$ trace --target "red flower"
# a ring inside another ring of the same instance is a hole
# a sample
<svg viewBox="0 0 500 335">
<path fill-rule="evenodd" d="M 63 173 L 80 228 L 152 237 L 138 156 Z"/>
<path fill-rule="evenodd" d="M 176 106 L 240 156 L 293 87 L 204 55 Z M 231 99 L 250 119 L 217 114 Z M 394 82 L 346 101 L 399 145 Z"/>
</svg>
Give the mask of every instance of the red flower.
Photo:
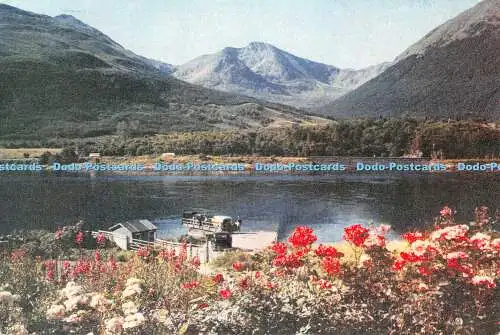
<svg viewBox="0 0 500 335">
<path fill-rule="evenodd" d="M 245 264 L 244 264 L 240 262 L 236 262 L 232 264 L 233 269 L 236 271 L 241 271 L 245 268 Z"/>
<path fill-rule="evenodd" d="M 359 247 L 363 245 L 369 235 L 369 231 L 368 229 L 361 226 L 362 225 L 356 224 L 358 225 L 355 225 L 344 228 L 344 239 L 349 242 L 353 243 L 354 245 Z"/>
<path fill-rule="evenodd" d="M 292 254 L 290 255 L 279 255 L 274 258 L 272 262 L 274 266 L 278 267 L 285 266 L 283 267 L 293 268 L 297 268 L 303 265 L 302 261 L 301 260 L 301 255 L 296 254 Z"/>
<path fill-rule="evenodd" d="M 340 272 L 341 268 L 340 261 L 336 258 L 329 256 L 328 256 L 323 259 L 322 266 L 325 271 L 330 275 L 334 275 Z"/>
<path fill-rule="evenodd" d="M 75 239 L 75 243 L 80 246 L 81 246 L 82 242 L 83 244 L 84 238 L 84 233 L 81 231 L 80 231 L 76 234 Z"/>
<path fill-rule="evenodd" d="M 404 260 L 395 260 L 392 266 L 392 269 L 398 271 L 402 270 L 406 263 L 406 261 Z"/>
<path fill-rule="evenodd" d="M 201 303 L 198 305 L 198 309 L 201 309 L 209 307 L 210 306 L 206 303 Z"/>
<path fill-rule="evenodd" d="M 301 226 L 297 227 L 296 227 L 293 233 L 288 240 L 292 245 L 294 247 L 305 247 L 310 245 L 315 242 L 317 238 L 314 234 L 312 229 L 307 227 Z"/>
<path fill-rule="evenodd" d="M 219 291 L 220 296 L 224 299 L 229 299 L 231 297 L 232 293 L 229 289 L 224 289 Z"/>
<path fill-rule="evenodd" d="M 275 243 L 271 248 L 274 252 L 281 255 L 286 253 L 287 251 L 287 245 L 281 242 L 277 242 L 279 243 Z"/>
<path fill-rule="evenodd" d="M 422 233 L 418 232 L 408 232 L 402 235 L 402 236 L 407 242 L 411 244 L 416 241 L 419 240 L 423 240 L 425 239 Z"/>
<path fill-rule="evenodd" d="M 414 254 L 415 253 L 409 252 L 401 252 L 400 255 L 403 260 L 407 262 L 418 262 L 423 260 L 423 258 Z"/>
<path fill-rule="evenodd" d="M 255 278 L 257 279 L 261 277 L 261 274 L 258 270 L 255 274 Z"/>
<path fill-rule="evenodd" d="M 220 273 L 219 273 L 215 275 L 212 279 L 215 283 L 221 283 L 224 279 L 222 274 Z"/>
<path fill-rule="evenodd" d="M 344 256 L 344 254 L 340 252 L 336 251 L 338 250 L 332 246 L 325 246 L 322 244 L 321 243 L 315 251 L 316 255 L 320 257 L 330 256 L 333 257 L 340 257 Z"/>
</svg>

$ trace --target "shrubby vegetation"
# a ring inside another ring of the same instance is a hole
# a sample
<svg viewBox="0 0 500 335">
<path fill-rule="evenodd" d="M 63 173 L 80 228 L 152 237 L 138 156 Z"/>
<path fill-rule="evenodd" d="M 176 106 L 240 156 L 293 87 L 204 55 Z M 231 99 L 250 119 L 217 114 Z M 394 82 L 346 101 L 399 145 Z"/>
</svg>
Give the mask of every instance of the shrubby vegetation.
<svg viewBox="0 0 500 335">
<path fill-rule="evenodd" d="M 422 153 L 424 157 L 438 156 L 440 158 L 473 158 L 498 157 L 500 150 L 500 128 L 494 125 L 467 121 L 450 122 L 419 121 L 412 119 L 361 119 L 359 120 L 336 121 L 320 126 L 300 126 L 252 131 L 237 131 L 175 132 L 162 135 L 153 135 L 141 137 L 115 136 L 91 139 L 55 140 L 38 142 L 4 143 L 8 146 L 18 146 L 71 147 L 80 153 L 99 152 L 106 156 L 131 156 L 174 152 L 178 154 L 241 155 L 286 156 L 367 156 L 390 157 Z"/>
<path fill-rule="evenodd" d="M 93 243 L 98 249 L 73 261 L 62 258 L 35 258 L 21 247 L 3 255 L 0 265 L 0 332 L 10 334 L 69 334 L 259 334 L 495 334 L 497 329 L 498 292 L 500 239 L 492 229 L 500 217 L 491 217 L 486 207 L 477 208 L 475 221 L 467 225 L 455 222 L 453 210 L 445 206 L 431 229 L 407 232 L 401 237 L 407 242 L 405 250 L 392 252 L 387 249 L 385 236 L 390 228 L 387 224 L 376 227 L 351 226 L 344 228 L 344 238 L 352 250 L 347 256 L 330 245 L 317 245 L 313 229 L 298 226 L 289 238 L 251 256 L 236 254 L 229 269 L 215 268 L 212 274 L 200 269 L 200 259 L 187 257 L 186 244 L 177 249 L 139 249 L 135 256 L 123 261 L 104 255 L 105 237 L 98 235 Z M 54 243 L 69 244 L 81 248 L 89 237 L 78 233 L 57 231 Z"/>
</svg>

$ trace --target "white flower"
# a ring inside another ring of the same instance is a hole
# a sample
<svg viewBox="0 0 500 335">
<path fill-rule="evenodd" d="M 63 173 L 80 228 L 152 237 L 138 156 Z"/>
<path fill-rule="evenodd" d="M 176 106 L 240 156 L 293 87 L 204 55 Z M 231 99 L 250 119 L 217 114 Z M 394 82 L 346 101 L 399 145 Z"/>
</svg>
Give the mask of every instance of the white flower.
<svg viewBox="0 0 500 335">
<path fill-rule="evenodd" d="M 7 291 L 0 291 L 0 303 L 3 304 L 8 305 L 12 305 L 15 300 L 15 296 L 11 293 Z"/>
<path fill-rule="evenodd" d="M 140 285 L 140 284 L 135 283 L 137 284 L 127 285 L 122 293 L 122 298 L 126 298 L 132 296 L 136 294 L 138 295 L 142 293 L 142 289 Z"/>
<path fill-rule="evenodd" d="M 382 235 L 384 235 L 391 229 L 391 225 L 383 224 L 380 225 L 380 226 L 376 228 L 376 232 Z"/>
<path fill-rule="evenodd" d="M 65 288 L 61 290 L 61 295 L 62 293 L 63 297 L 70 298 L 79 294 L 82 292 L 82 287 L 71 281 L 72 282 L 68 282 Z"/>
<path fill-rule="evenodd" d="M 62 305 L 53 305 L 47 310 L 46 315 L 48 319 L 52 320 L 61 319 L 64 315 L 66 310 L 64 306 Z"/>
<path fill-rule="evenodd" d="M 77 311 L 77 312 L 72 314 L 69 316 L 63 319 L 64 322 L 71 323 L 78 323 L 82 321 L 83 319 L 83 314 L 86 312 L 82 311 Z"/>
<path fill-rule="evenodd" d="M 111 333 L 118 333 L 122 330 L 124 322 L 124 318 L 120 316 L 118 317 L 114 317 L 105 321 L 105 326 L 107 331 Z"/>
<path fill-rule="evenodd" d="M 130 286 L 138 284 L 139 286 L 143 284 L 144 282 L 143 280 L 133 277 L 128 279 L 125 286 Z"/>
<path fill-rule="evenodd" d="M 122 309 L 124 313 L 124 314 L 128 315 L 129 314 L 133 314 L 137 313 L 138 309 L 137 305 L 133 302 L 130 301 L 122 304 Z"/>
<path fill-rule="evenodd" d="M 29 333 L 25 327 L 26 326 L 19 324 L 17 324 L 9 328 L 8 334 L 11 335 L 28 335 Z"/>
<path fill-rule="evenodd" d="M 133 328 L 137 327 L 141 325 L 145 322 L 145 319 L 142 313 L 136 313 L 134 314 L 133 314 L 126 316 L 125 321 L 123 325 L 123 328 L 126 329 Z"/>
<path fill-rule="evenodd" d="M 111 300 L 105 298 L 104 295 L 103 295 L 99 293 L 95 293 L 91 295 L 89 306 L 95 309 L 106 306 L 110 305 L 112 303 Z"/>
<path fill-rule="evenodd" d="M 68 312 L 70 312 L 76 309 L 82 300 L 82 297 L 80 296 L 79 296 L 70 297 L 70 298 L 64 302 L 64 306 Z"/>
</svg>

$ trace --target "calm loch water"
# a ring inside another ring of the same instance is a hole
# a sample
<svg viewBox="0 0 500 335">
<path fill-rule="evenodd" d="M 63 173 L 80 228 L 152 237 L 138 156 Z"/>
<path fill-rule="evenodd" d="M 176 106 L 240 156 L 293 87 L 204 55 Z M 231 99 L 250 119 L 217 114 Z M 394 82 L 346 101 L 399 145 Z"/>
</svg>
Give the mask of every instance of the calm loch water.
<svg viewBox="0 0 500 335">
<path fill-rule="evenodd" d="M 0 232 L 5 233 L 20 228 L 30 229 L 43 228 L 54 229 L 58 226 L 73 223 L 82 219 L 94 228 L 106 228 L 114 223 L 129 219 L 144 218 L 150 219 L 158 225 L 162 236 L 179 236 L 185 232 L 178 222 L 182 211 L 193 208 L 210 210 L 215 213 L 241 217 L 243 221 L 242 230 L 277 230 L 281 239 L 286 238 L 296 225 L 307 225 L 313 227 L 322 242 L 340 240 L 344 226 L 356 223 L 366 224 L 370 222 L 391 224 L 396 232 L 429 224 L 444 204 L 457 208 L 460 219 L 472 219 L 472 211 L 476 206 L 485 205 L 494 208 L 500 208 L 500 176 L 492 174 L 398 174 L 366 175 L 345 173 L 331 176 L 223 176 L 191 177 L 169 176 L 96 176 L 63 174 L 59 175 L 0 175 Z"/>
</svg>

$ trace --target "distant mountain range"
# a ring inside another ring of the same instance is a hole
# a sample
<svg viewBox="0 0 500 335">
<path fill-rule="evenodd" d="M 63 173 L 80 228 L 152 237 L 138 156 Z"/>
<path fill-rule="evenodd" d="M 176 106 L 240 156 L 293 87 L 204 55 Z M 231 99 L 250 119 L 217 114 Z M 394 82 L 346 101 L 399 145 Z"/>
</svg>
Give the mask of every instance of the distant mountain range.
<svg viewBox="0 0 500 335">
<path fill-rule="evenodd" d="M 243 48 L 226 48 L 215 54 L 201 56 L 183 65 L 178 66 L 173 69 L 172 75 L 179 79 L 206 87 L 228 92 L 238 93 L 260 98 L 271 101 L 289 104 L 294 106 L 310 108 L 325 105 L 376 76 L 388 67 L 390 63 L 385 63 L 360 70 L 340 69 L 333 66 L 315 62 L 295 56 L 270 44 L 259 42 L 253 42 Z"/>
<path fill-rule="evenodd" d="M 172 69 L 171 65 L 141 57 L 126 49 L 99 31 L 68 15 L 52 17 L 28 12 L 0 3 L 0 139 L 30 139 L 84 137 L 100 136 L 120 133 L 134 136 L 172 131 L 205 130 L 233 128 L 248 129 L 318 121 L 325 122 L 319 118 L 310 117 L 292 107 L 263 101 L 248 97 L 211 90 L 184 82 L 167 75 Z"/>
<path fill-rule="evenodd" d="M 359 70 L 343 69 L 298 57 L 267 43 L 253 42 L 243 48 L 226 48 L 215 54 L 201 56 L 183 65 L 176 66 L 140 56 L 126 49 L 98 30 L 69 15 L 52 17 L 29 12 L 0 3 L 0 139 L 33 139 L 63 137 L 90 137 L 121 133 L 133 136 L 174 131 L 209 130 L 234 128 L 248 129 L 327 121 L 307 113 L 339 118 L 394 116 L 445 118 L 469 118 L 500 119 L 500 56 L 500 0 L 486 0 L 433 30 L 391 62 Z"/>
<path fill-rule="evenodd" d="M 382 116 L 401 116 L 476 119 L 500 119 L 500 0 L 485 0 L 433 30 L 397 57 L 392 65 L 376 77 L 326 106 L 317 110 L 324 114 L 337 117 Z"/>
</svg>

